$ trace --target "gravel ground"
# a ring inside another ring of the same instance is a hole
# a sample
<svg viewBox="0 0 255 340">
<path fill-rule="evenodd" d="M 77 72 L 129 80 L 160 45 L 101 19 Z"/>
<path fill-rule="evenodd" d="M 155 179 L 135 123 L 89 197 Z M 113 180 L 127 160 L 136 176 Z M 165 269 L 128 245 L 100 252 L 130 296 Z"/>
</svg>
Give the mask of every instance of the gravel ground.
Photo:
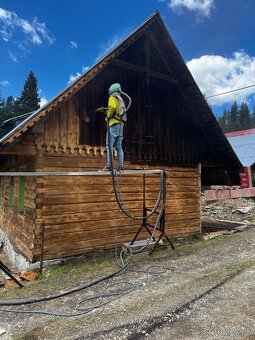
<svg viewBox="0 0 255 340">
<path fill-rule="evenodd" d="M 255 275 L 255 269 L 253 268 L 241 273 L 227 282 L 222 286 L 215 289 L 208 294 L 195 301 L 175 322 L 166 323 L 154 331 L 147 339 L 255 339 L 255 310 L 254 306 L 255 296 L 255 289 L 254 285 Z"/>
<path fill-rule="evenodd" d="M 0 340 L 23 339 L 142 339 L 255 339 L 255 242 L 255 228 L 251 227 L 243 232 L 225 236 L 205 242 L 196 242 L 178 247 L 176 250 L 158 251 L 151 256 L 140 261 L 138 256 L 135 261 L 140 270 L 150 266 L 163 266 L 169 269 L 158 275 L 150 274 L 148 280 L 146 273 L 129 272 L 92 287 L 88 292 L 79 292 L 61 299 L 28 306 L 22 308 L 26 310 L 39 309 L 50 310 L 71 311 L 76 302 L 94 292 L 98 292 L 108 284 L 120 281 L 129 281 L 140 286 L 135 291 L 112 302 L 101 308 L 82 316 L 69 318 L 30 314 L 0 313 L 0 334 L 2 329 L 7 332 L 0 336 Z"/>
</svg>

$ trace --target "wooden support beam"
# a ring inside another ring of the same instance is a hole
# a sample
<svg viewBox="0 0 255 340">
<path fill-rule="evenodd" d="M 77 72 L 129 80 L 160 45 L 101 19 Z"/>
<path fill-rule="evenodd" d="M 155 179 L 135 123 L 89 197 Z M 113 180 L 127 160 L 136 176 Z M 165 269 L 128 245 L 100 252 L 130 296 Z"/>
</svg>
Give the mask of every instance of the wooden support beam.
<svg viewBox="0 0 255 340">
<path fill-rule="evenodd" d="M 147 72 L 147 67 L 144 67 L 133 64 L 122 60 L 117 59 L 113 59 L 112 62 L 114 64 L 118 66 L 119 67 L 123 68 L 140 73 L 144 73 L 146 76 Z M 156 71 L 150 70 L 149 74 L 152 78 L 153 77 L 166 80 L 173 83 L 177 84 L 177 81 L 171 78 L 170 76 Z"/>
<path fill-rule="evenodd" d="M 37 153 L 36 146 L 30 145 L 29 146 L 25 145 L 12 145 L 12 147 L 4 147 L 0 149 L 0 155 L 36 155 Z"/>
<path fill-rule="evenodd" d="M 149 31 L 148 36 L 151 42 L 157 51 L 161 58 L 161 59 L 169 73 L 169 75 L 173 75 L 173 73 L 170 67 L 169 66 L 169 61 L 167 61 L 162 52 L 162 48 L 159 47 L 158 42 L 154 35 L 153 31 L 150 28 Z"/>
</svg>

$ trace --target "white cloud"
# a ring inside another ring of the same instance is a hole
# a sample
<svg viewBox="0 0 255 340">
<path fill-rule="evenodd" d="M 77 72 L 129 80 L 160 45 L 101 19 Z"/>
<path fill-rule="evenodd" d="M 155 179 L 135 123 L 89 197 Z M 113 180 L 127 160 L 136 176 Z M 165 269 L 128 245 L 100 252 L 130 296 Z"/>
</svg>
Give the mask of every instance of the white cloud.
<svg viewBox="0 0 255 340">
<path fill-rule="evenodd" d="M 82 66 L 82 71 L 81 73 L 79 72 L 74 73 L 76 74 L 71 74 L 69 77 L 67 84 L 69 85 L 73 82 L 84 73 L 91 67 L 87 66 L 84 66 L 83 68 Z"/>
<path fill-rule="evenodd" d="M 8 80 L 2 80 L 1 82 L 0 80 L 0 84 L 3 86 L 8 86 L 10 84 Z"/>
<path fill-rule="evenodd" d="M 11 39 L 12 35 L 11 32 L 8 32 L 4 29 L 0 29 L 0 35 L 5 42 L 7 42 Z"/>
<path fill-rule="evenodd" d="M 112 37 L 105 43 L 101 45 L 101 49 L 98 55 L 95 60 L 96 62 L 102 58 L 103 57 L 120 43 L 124 38 L 128 36 L 128 34 L 126 30 L 125 32 L 119 33 L 121 34 L 116 34 Z"/>
<path fill-rule="evenodd" d="M 230 91 L 255 84 L 255 57 L 250 56 L 243 51 L 233 52 L 233 56 L 229 58 L 216 55 L 205 55 L 197 59 L 193 59 L 187 62 L 187 65 L 190 70 L 202 93 L 209 97 L 209 96 Z M 249 101 L 249 96 L 255 96 L 255 87 L 242 90 L 211 98 L 207 98 L 210 105 L 219 105 L 236 101 L 239 103 L 243 101 Z"/>
<path fill-rule="evenodd" d="M 18 61 L 18 59 L 16 55 L 10 51 L 8 51 L 9 56 L 11 60 L 17 63 Z"/>
<path fill-rule="evenodd" d="M 82 68 L 82 72 L 84 73 L 91 67 L 87 66 L 83 66 Z"/>
<path fill-rule="evenodd" d="M 214 0 L 166 0 L 163 2 L 167 2 L 168 6 L 174 11 L 175 11 L 180 14 L 181 14 L 183 9 L 190 10 L 188 11 L 196 12 L 199 16 L 204 17 L 209 17 L 211 11 L 214 6 Z M 162 2 L 162 0 L 158 1 Z"/>
<path fill-rule="evenodd" d="M 39 104 L 40 104 L 40 108 L 41 107 L 47 103 L 49 101 L 44 97 L 42 97 Z"/>
<path fill-rule="evenodd" d="M 78 48 L 78 46 L 76 42 L 74 41 L 70 41 L 69 47 L 72 48 L 76 48 L 74 49 Z"/>
<path fill-rule="evenodd" d="M 35 17 L 32 24 L 37 33 L 41 35 L 41 41 L 46 41 L 51 45 L 55 43 L 55 38 L 50 35 L 50 33 L 46 27 L 45 23 L 42 23 L 38 22 L 38 18 L 36 17 Z"/>
<path fill-rule="evenodd" d="M 69 75 L 68 84 L 68 85 L 75 81 L 77 78 L 81 76 L 81 73 L 77 72 L 74 74 Z"/>
<path fill-rule="evenodd" d="M 46 27 L 45 23 L 40 23 L 36 17 L 30 22 L 27 20 L 19 17 L 16 13 L 0 8 L 0 38 L 6 42 L 14 45 L 22 54 L 21 56 L 25 56 L 25 51 L 28 52 L 29 51 L 29 47 L 42 45 L 45 41 L 49 44 L 53 44 L 55 42 L 55 38 L 51 36 L 47 28 Z M 24 34 L 23 35 L 23 39 L 20 38 L 20 33 Z"/>
</svg>

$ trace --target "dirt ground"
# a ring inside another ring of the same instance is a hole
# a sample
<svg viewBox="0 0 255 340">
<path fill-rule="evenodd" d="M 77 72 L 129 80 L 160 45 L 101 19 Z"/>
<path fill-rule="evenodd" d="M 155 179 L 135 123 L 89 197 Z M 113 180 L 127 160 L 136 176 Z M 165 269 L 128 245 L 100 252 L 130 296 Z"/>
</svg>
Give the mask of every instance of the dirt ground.
<svg viewBox="0 0 255 340">
<path fill-rule="evenodd" d="M 125 282 L 109 289 L 117 291 L 135 286 L 135 290 L 85 315 L 70 318 L 36 314 L 0 313 L 0 335 L 2 330 L 6 332 L 0 336 L 0 340 L 19 339 L 123 339 L 200 339 L 255 339 L 255 227 L 251 227 L 242 232 L 222 236 L 206 241 L 191 238 L 174 242 L 179 245 L 174 251 L 169 248 L 155 251 L 150 257 L 147 253 L 135 256 L 130 267 L 138 271 L 129 271 L 89 288 L 56 300 L 28 305 L 15 308 L 27 311 L 40 310 L 63 313 L 78 312 L 74 306 L 84 298 L 100 292 L 110 284 Z M 66 290 L 79 284 L 88 282 L 99 276 L 105 275 L 118 268 L 115 264 L 113 253 L 106 256 L 83 258 L 47 269 L 39 279 L 22 289 L 17 288 L 9 290 L 0 287 L 0 300 L 12 299 L 51 294 Z"/>
<path fill-rule="evenodd" d="M 211 219 L 215 220 L 215 219 L 236 221 L 241 222 L 246 222 L 255 224 L 255 199 L 251 198 L 246 198 L 226 199 L 215 201 L 205 201 L 202 196 L 202 217 L 208 217 Z M 247 213 L 245 209 L 245 208 L 247 208 Z"/>
</svg>

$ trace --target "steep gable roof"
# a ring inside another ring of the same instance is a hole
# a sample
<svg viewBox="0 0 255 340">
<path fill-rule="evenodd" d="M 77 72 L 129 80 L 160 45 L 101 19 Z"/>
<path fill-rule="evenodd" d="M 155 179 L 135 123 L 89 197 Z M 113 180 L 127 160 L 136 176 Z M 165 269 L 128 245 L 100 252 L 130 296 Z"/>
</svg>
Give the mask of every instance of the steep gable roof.
<svg viewBox="0 0 255 340">
<path fill-rule="evenodd" d="M 0 147 L 12 142 L 23 135 L 25 132 L 63 102 L 69 99 L 92 79 L 98 75 L 102 70 L 112 62 L 118 65 L 120 62 L 125 66 L 125 61 L 117 59 L 119 56 L 124 54 L 126 49 L 133 44 L 144 34 L 148 34 L 150 40 L 156 53 L 160 56 L 160 60 L 165 70 L 165 75 L 161 74 L 156 75 L 165 77 L 176 85 L 183 100 L 189 108 L 188 116 L 196 129 L 196 133 L 203 144 L 205 149 L 202 166 L 212 170 L 216 166 L 228 173 L 234 182 L 237 182 L 239 178 L 238 174 L 242 166 L 239 160 L 227 139 L 224 135 L 216 119 L 192 76 L 158 12 L 156 12 L 150 17 L 131 34 L 92 67 L 69 86 L 49 102 L 35 112 L 16 127 L 0 140 Z M 140 69 L 138 64 L 135 69 Z"/>
</svg>

